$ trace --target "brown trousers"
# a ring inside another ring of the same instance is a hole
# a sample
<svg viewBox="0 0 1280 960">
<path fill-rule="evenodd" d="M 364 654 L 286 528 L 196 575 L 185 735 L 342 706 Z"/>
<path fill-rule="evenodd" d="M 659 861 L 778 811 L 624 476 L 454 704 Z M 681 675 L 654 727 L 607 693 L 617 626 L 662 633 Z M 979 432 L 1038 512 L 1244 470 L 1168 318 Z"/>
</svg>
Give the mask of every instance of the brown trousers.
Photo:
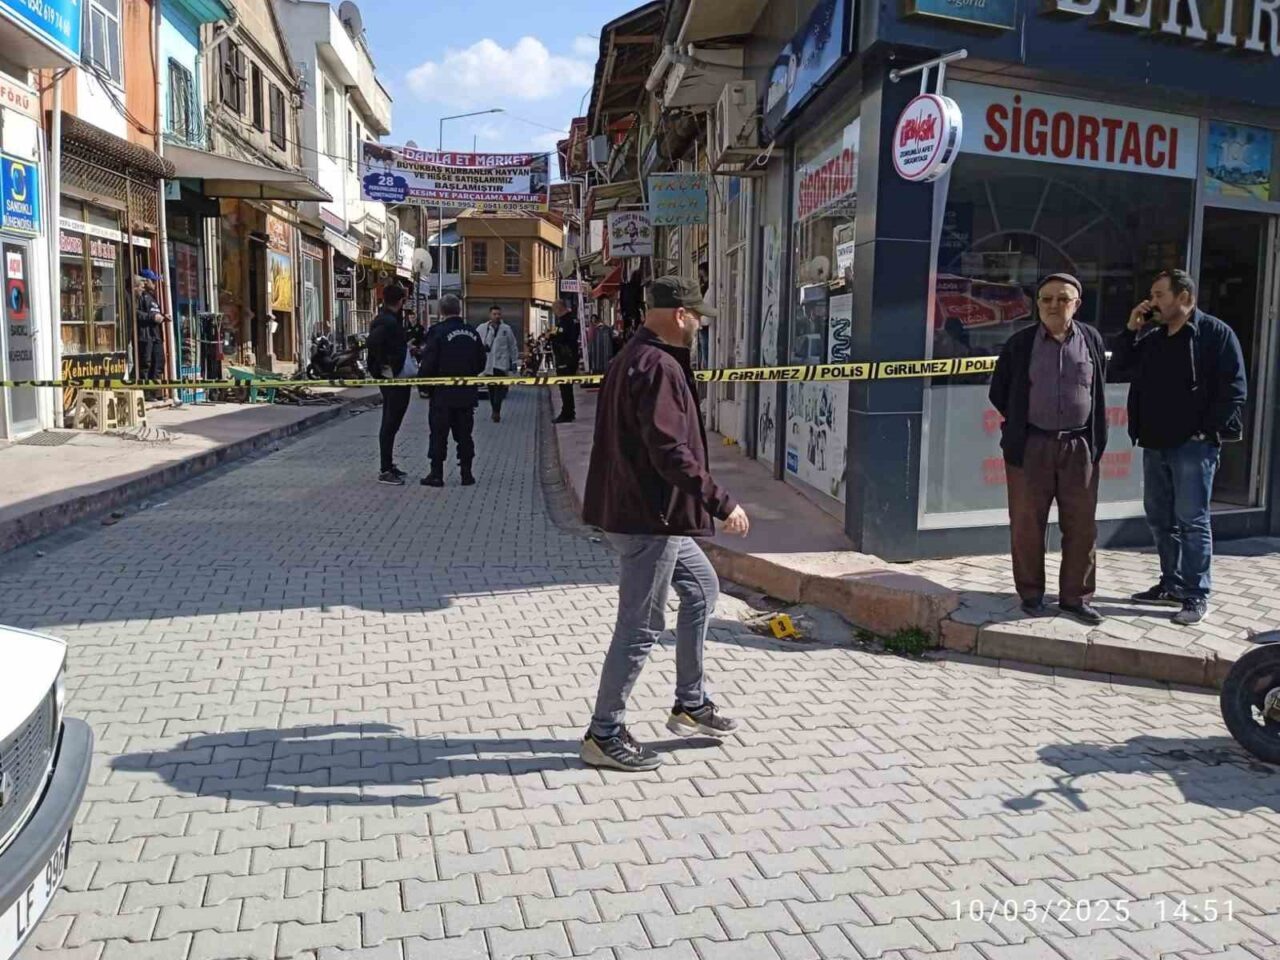
<svg viewBox="0 0 1280 960">
<path fill-rule="evenodd" d="M 1044 597 L 1046 536 L 1051 505 L 1057 501 L 1062 542 L 1059 588 L 1060 602 L 1071 605 L 1091 601 L 1096 589 L 1096 511 L 1098 492 L 1098 467 L 1093 462 L 1088 442 L 1082 438 L 1060 440 L 1034 433 L 1028 436 L 1022 467 L 1007 466 L 1007 483 L 1014 581 L 1020 599 L 1033 600 Z"/>
</svg>

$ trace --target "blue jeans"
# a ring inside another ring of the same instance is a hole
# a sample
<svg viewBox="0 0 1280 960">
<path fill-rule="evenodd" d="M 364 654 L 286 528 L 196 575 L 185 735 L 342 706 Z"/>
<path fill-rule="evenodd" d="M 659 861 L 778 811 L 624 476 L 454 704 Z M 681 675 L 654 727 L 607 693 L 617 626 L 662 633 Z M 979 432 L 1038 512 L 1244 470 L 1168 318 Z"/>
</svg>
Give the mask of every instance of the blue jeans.
<svg viewBox="0 0 1280 960">
<path fill-rule="evenodd" d="M 1190 440 L 1175 449 L 1143 449 L 1145 514 L 1154 538 L 1161 564 L 1161 586 L 1175 596 L 1184 599 L 1207 599 L 1211 588 L 1212 535 L 1210 520 L 1210 504 L 1214 480 L 1221 452 L 1217 445 L 1207 441 Z"/>
<path fill-rule="evenodd" d="M 624 723 L 626 702 L 642 670 L 651 649 L 665 627 L 665 611 L 669 588 L 674 587 L 679 598 L 676 632 L 676 698 L 682 706 L 697 707 L 704 703 L 704 645 L 710 621 L 718 599 L 719 581 L 712 565 L 694 539 L 687 537 L 622 535 L 609 533 L 606 537 L 621 559 L 618 613 L 613 637 L 602 671 L 590 732 L 599 738 L 615 737 Z"/>
</svg>

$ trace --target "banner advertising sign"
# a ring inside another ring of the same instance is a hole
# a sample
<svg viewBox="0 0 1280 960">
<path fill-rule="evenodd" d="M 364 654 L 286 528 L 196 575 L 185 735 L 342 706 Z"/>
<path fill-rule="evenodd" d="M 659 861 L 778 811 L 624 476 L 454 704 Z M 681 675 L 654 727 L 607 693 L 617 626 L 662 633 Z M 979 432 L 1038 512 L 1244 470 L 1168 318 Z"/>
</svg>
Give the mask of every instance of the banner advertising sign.
<svg viewBox="0 0 1280 960">
<path fill-rule="evenodd" d="M 1272 178 L 1274 132 L 1267 129 L 1213 121 L 1209 123 L 1208 146 L 1205 159 L 1204 184 L 1206 194 L 1217 196 L 1266 201 L 1280 198 L 1280 194 L 1273 195 Z"/>
<path fill-rule="evenodd" d="M 66 380 L 96 377 L 124 378 L 128 371 L 128 355 L 123 352 L 89 354 L 65 354 L 61 357 L 60 368 L 61 379 Z M 64 387 L 63 392 L 63 413 L 66 418 L 70 418 L 74 411 L 78 390 L 74 387 Z"/>
<path fill-rule="evenodd" d="M 549 207 L 550 182 L 548 154 L 499 154 L 432 152 L 365 141 L 362 145 L 360 171 L 362 199 L 375 202 L 477 207 L 481 209 L 546 211 Z"/>
<path fill-rule="evenodd" d="M 914 182 L 928 182 L 938 179 L 950 168 L 957 154 L 963 130 L 962 110 L 951 98 L 928 94 L 922 94 L 911 101 L 900 116 L 895 130 L 892 151 L 895 169 L 901 178 Z"/>
<path fill-rule="evenodd" d="M 1 211 L 0 224 L 4 229 L 27 234 L 37 234 L 40 230 L 40 204 L 38 170 L 34 165 L 8 157 L 1 157 L 0 162 L 0 188 L 3 206 Z"/>
<path fill-rule="evenodd" d="M 336 270 L 334 274 L 335 299 L 345 301 L 354 301 L 355 297 L 354 287 L 355 283 L 355 276 L 352 270 Z"/>
<path fill-rule="evenodd" d="M 672 226 L 695 225 L 708 223 L 708 200 L 710 175 L 706 173 L 677 173 L 673 174 L 653 174 L 648 178 L 649 206 L 653 226 Z"/>
<path fill-rule="evenodd" d="M 609 213 L 608 220 L 607 255 L 610 259 L 622 256 L 653 256 L 653 231 L 651 222 L 647 213 L 635 211 Z"/>
<path fill-rule="evenodd" d="M 87 18 L 79 0 L 0 0 L 0 16 L 16 22 L 28 33 L 67 58 L 69 63 L 78 63 L 81 58 L 81 44 L 82 22 Z"/>
<path fill-rule="evenodd" d="M 819 0 L 802 29 L 780 51 L 768 79 L 763 105 L 762 133 L 765 140 L 773 139 L 779 128 L 829 76 L 850 48 L 850 4 L 845 0 Z"/>
<path fill-rule="evenodd" d="M 1112 170 L 1188 178 L 1196 177 L 1199 123 L 1196 118 L 1115 105 L 961 82 L 948 84 L 948 91 L 971 122 L 964 124 L 960 147 L 961 152 Z"/>
<path fill-rule="evenodd" d="M 270 310 L 282 312 L 292 312 L 294 303 L 292 259 L 286 255 L 273 250 L 268 250 L 268 265 L 270 280 Z"/>
</svg>

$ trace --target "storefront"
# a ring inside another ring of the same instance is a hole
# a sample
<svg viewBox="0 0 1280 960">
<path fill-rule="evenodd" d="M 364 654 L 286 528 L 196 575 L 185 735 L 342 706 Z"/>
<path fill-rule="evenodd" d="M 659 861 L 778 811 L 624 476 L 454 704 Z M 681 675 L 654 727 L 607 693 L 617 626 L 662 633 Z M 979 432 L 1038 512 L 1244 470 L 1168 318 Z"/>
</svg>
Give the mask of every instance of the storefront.
<svg viewBox="0 0 1280 960">
<path fill-rule="evenodd" d="M 1100 5 L 1058 3 L 1055 17 L 1034 10 L 1021 21 L 980 27 L 929 17 L 938 4 L 917 2 L 903 12 L 846 10 L 842 0 L 799 4 L 774 1 L 761 19 L 804 24 L 777 61 L 781 68 L 759 74 L 766 139 L 776 144 L 763 202 L 759 288 L 760 362 L 813 363 L 846 359 L 889 360 L 993 355 L 1013 331 L 1035 321 L 1033 299 L 1036 278 L 1063 269 L 1085 284 L 1081 318 L 1112 337 L 1161 269 L 1185 268 L 1200 280 L 1200 306 L 1233 326 L 1243 346 L 1251 384 L 1244 440 L 1224 447 L 1214 498 L 1214 525 L 1220 537 L 1280 533 L 1280 459 L 1274 387 L 1280 283 L 1280 18 L 1264 4 L 1243 20 L 1253 32 L 1204 23 L 1217 42 L 1195 43 L 1197 24 L 1185 4 L 1146 28 L 1095 30 Z M 1008 538 L 1004 468 L 998 446 L 999 418 L 987 403 L 987 377 L 768 386 L 760 391 L 757 455 L 843 522 L 857 548 L 890 559 L 1004 551 Z M 920 87 L 918 75 L 893 83 L 888 71 L 964 47 L 970 58 L 950 66 L 943 92 L 959 103 L 965 120 L 959 155 L 949 174 L 932 184 L 909 182 L 896 174 L 890 155 L 895 124 Z M 1100 493 L 1101 542 L 1116 546 L 1143 542 L 1141 454 L 1127 439 L 1126 382 L 1107 387 L 1110 438 Z"/>
</svg>

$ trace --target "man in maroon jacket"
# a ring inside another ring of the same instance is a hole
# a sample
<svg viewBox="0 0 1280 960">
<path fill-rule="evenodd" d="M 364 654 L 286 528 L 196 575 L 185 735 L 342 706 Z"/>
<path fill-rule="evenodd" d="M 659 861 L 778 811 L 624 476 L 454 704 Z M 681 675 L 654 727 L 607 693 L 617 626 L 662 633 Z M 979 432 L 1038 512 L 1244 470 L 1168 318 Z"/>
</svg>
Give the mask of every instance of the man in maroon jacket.
<svg viewBox="0 0 1280 960">
<path fill-rule="evenodd" d="M 677 625 L 675 702 L 666 726 L 675 734 L 724 737 L 736 731 L 737 722 L 722 715 L 705 693 L 703 648 L 720 587 L 714 569 L 693 537 L 714 536 L 714 519 L 721 519 L 727 532 L 745 536 L 750 528 L 746 513 L 709 474 L 705 426 L 698 403 L 690 358 L 702 316 L 712 316 L 695 281 L 671 275 L 652 282 L 645 322 L 610 365 L 599 398 L 593 448 L 584 499 L 584 520 L 603 530 L 622 560 L 616 628 L 602 671 L 594 715 L 580 754 L 587 764 L 630 771 L 652 770 L 662 762 L 655 752 L 636 742 L 624 727 L 625 703 L 664 624 L 668 589 L 674 586 L 680 602 Z"/>
</svg>

